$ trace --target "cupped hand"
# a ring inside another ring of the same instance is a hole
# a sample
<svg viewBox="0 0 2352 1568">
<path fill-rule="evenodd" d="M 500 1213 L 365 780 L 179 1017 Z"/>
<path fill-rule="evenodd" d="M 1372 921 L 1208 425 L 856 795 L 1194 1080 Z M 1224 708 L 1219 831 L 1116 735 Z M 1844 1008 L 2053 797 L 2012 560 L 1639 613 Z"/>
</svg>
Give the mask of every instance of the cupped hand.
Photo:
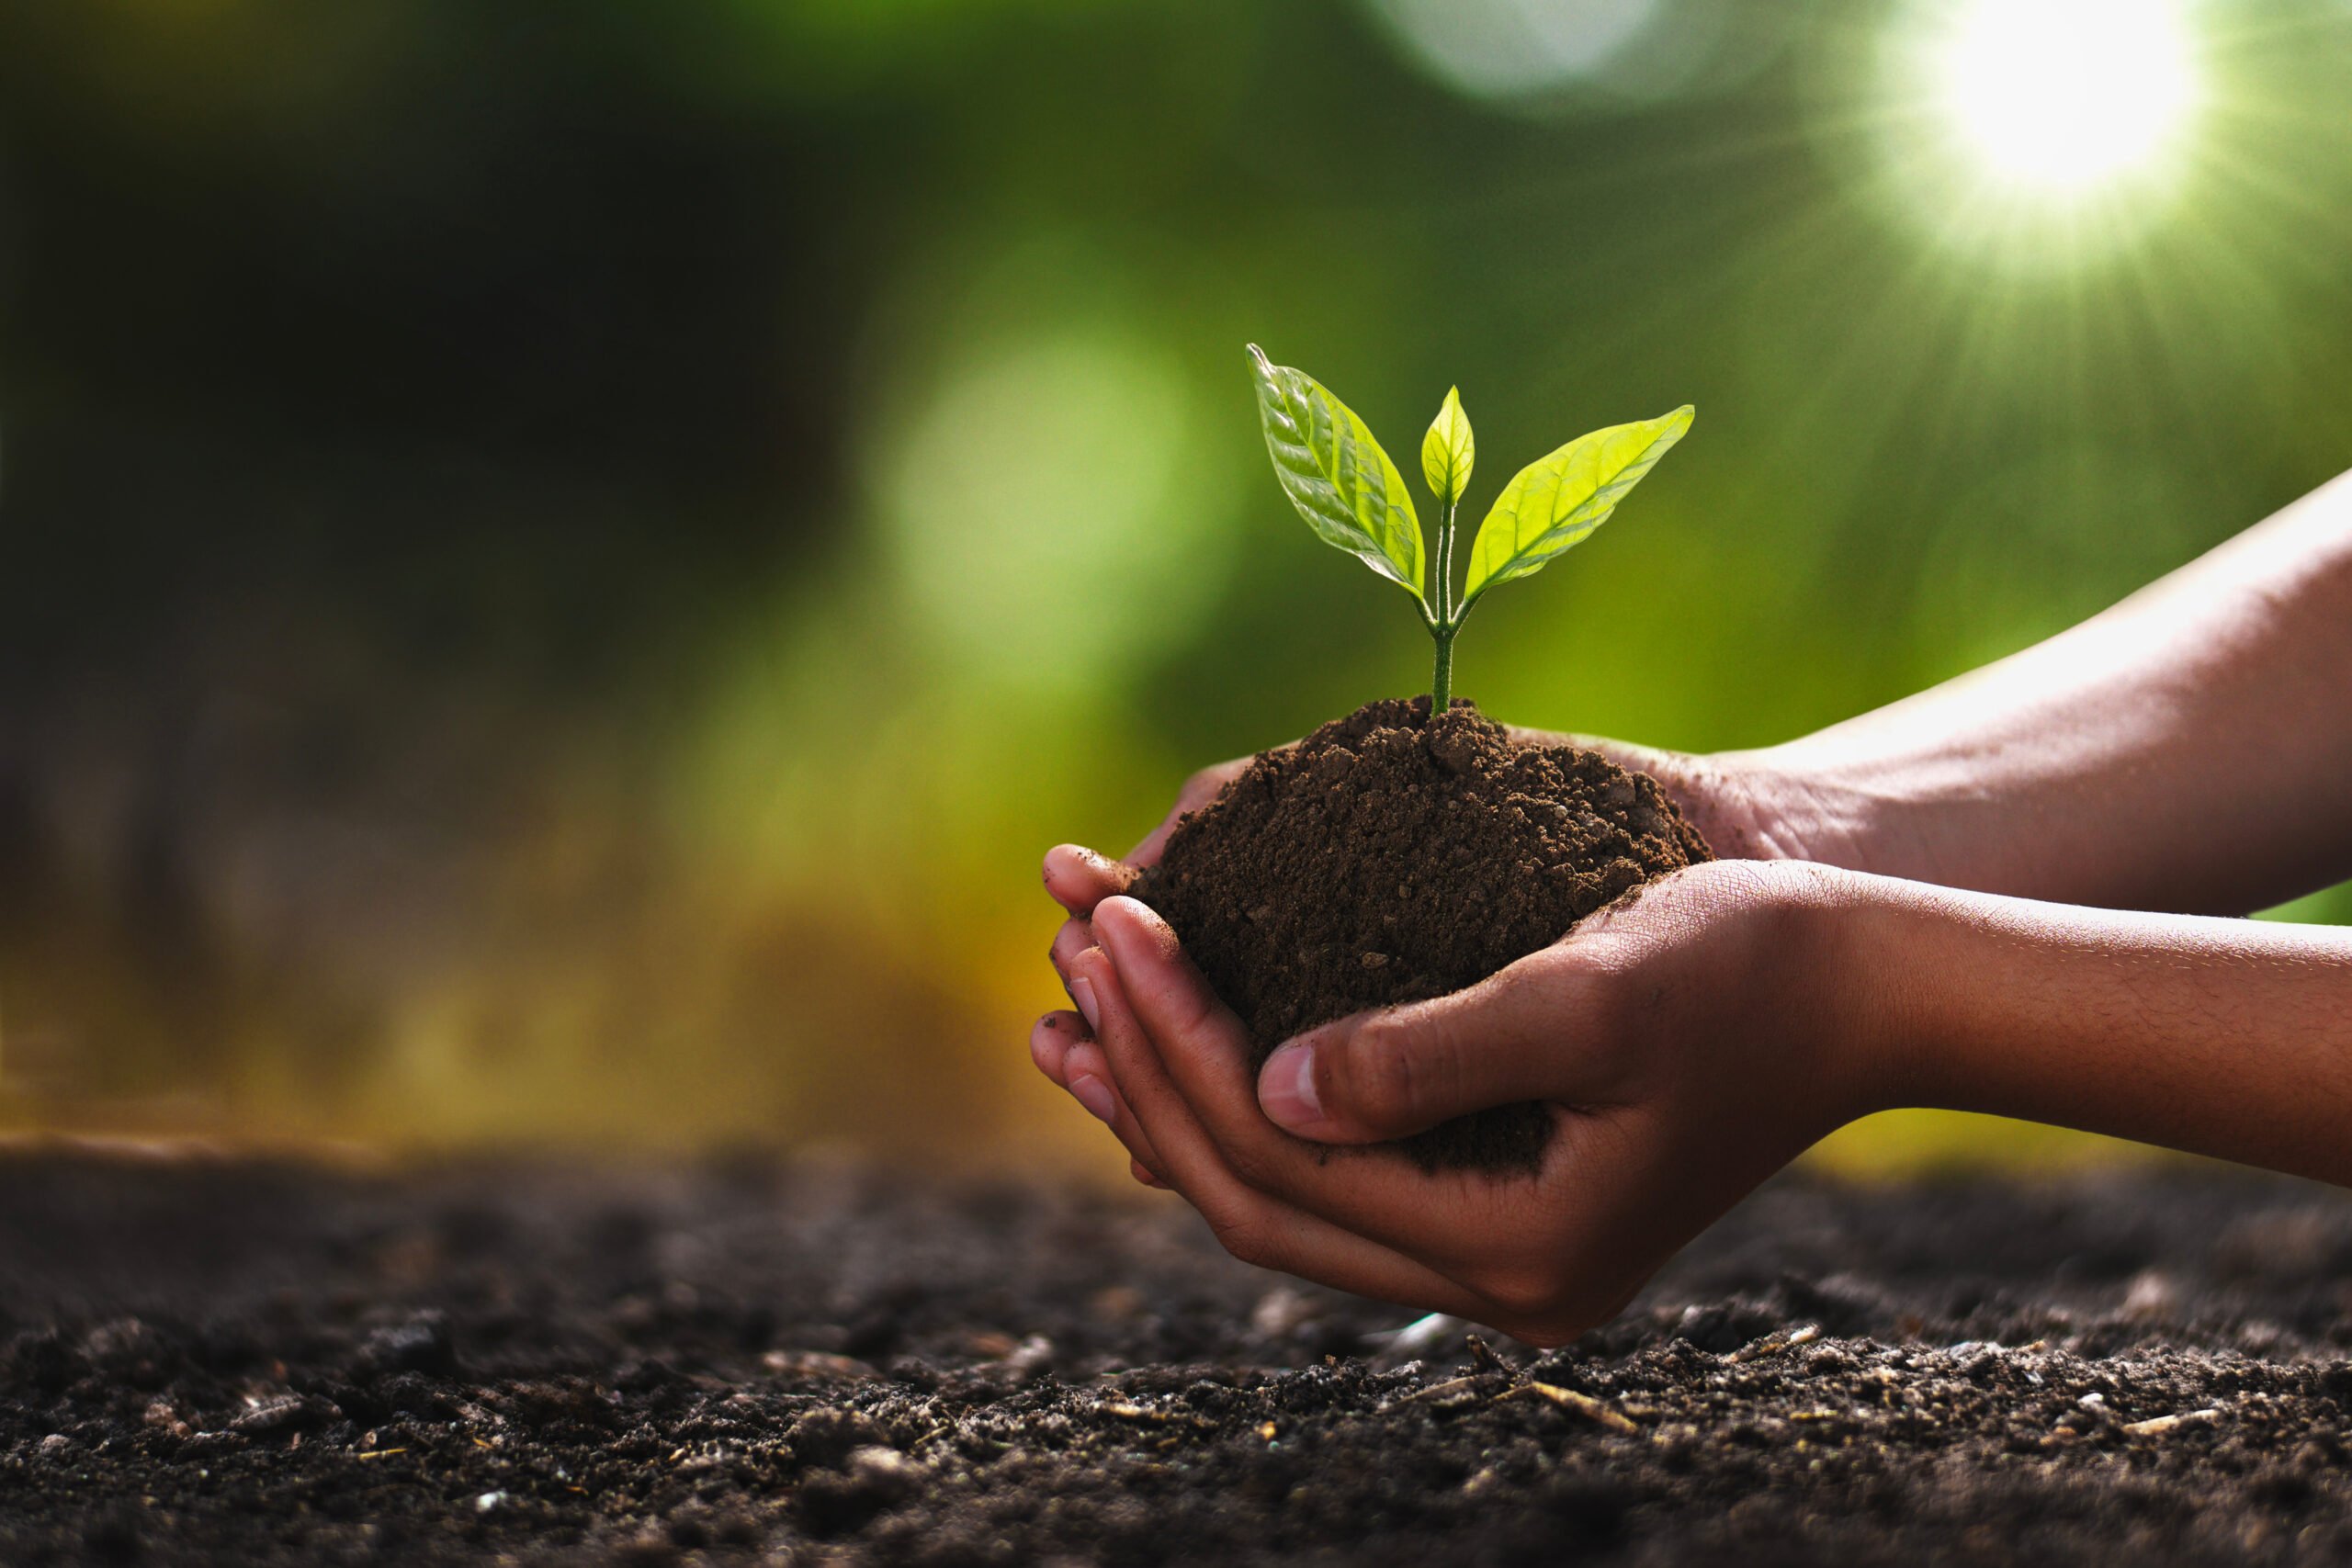
<svg viewBox="0 0 2352 1568">
<path fill-rule="evenodd" d="M 1878 1107 L 1881 1092 L 1868 1044 L 1887 1031 L 1852 937 L 1878 879 L 1799 863 L 1716 862 L 1677 874 L 1587 920 L 1565 940 L 1453 996 L 1344 1019 L 1284 1043 L 1253 1078 L 1243 1025 L 1209 990 L 1159 917 L 1132 898 L 1107 895 L 1091 907 L 1091 941 L 1058 958 L 1080 1011 L 1040 1022 L 1039 1066 L 1114 1129 L 1145 1179 L 1172 1187 L 1202 1212 L 1225 1247 L 1243 1259 L 1374 1297 L 1469 1317 L 1540 1345 L 1561 1342 L 1615 1314 L 1666 1259 L 1752 1188 L 1837 1125 Z M 1535 1173 L 1426 1172 L 1392 1151 L 1331 1148 L 1397 1138 L 1476 1109 L 1531 1100 L 1550 1106 L 1557 1132 Z"/>
<path fill-rule="evenodd" d="M 1720 856 L 1755 860 L 1810 860 L 1868 869 L 1861 845 L 1838 825 L 1853 816 L 1810 787 L 1804 773 L 1778 765 L 1772 750 L 1692 755 L 1591 737 L 1510 727 L 1514 738 L 1532 744 L 1570 744 L 1599 751 L 1622 766 L 1657 776 Z M 1044 859 L 1044 886 L 1068 915 L 1050 945 L 1049 958 L 1076 1005 L 1083 1005 L 1072 982 L 1072 962 L 1096 942 L 1090 919 L 1102 901 L 1125 894 L 1142 870 L 1158 861 L 1168 838 L 1184 816 L 1209 804 L 1252 760 L 1244 756 L 1203 768 L 1185 780 L 1163 819 L 1120 860 L 1072 843 L 1055 846 Z M 1079 1011 L 1049 1013 L 1032 1029 L 1032 1059 L 1042 1073 L 1101 1117 L 1112 1091 L 1108 1063 Z M 1130 1167 L 1137 1180 L 1164 1187 L 1147 1156 L 1137 1156 Z"/>
</svg>

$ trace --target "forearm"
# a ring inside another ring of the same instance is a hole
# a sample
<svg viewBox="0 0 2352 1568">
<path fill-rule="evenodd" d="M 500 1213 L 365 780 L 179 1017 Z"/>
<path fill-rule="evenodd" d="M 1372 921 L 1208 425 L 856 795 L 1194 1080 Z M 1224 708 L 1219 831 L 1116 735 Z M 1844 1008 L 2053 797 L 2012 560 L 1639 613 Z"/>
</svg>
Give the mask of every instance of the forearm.
<svg viewBox="0 0 2352 1568">
<path fill-rule="evenodd" d="M 2097 910 L 1857 877 L 1849 905 L 1832 916 L 1833 940 L 1860 1014 L 1847 1032 L 1860 1056 L 1849 1065 L 1871 1106 L 1916 1105 L 1979 1111 L 2070 1126 L 2352 1185 L 2352 930 Z"/>
<path fill-rule="evenodd" d="M 1802 854 L 1854 868 L 1962 887 L 2111 907 L 2240 914 L 2352 875 L 2352 475 L 2344 477 L 2091 621 L 1970 675 L 1788 745 L 1724 759 L 1739 774 L 1765 779 Z"/>
</svg>

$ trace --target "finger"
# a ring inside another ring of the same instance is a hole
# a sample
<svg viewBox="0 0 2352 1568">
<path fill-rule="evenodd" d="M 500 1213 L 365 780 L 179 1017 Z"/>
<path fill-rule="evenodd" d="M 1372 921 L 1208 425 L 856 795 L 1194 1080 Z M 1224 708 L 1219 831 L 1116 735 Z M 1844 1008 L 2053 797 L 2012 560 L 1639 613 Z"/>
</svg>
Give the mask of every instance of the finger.
<svg viewBox="0 0 2352 1568">
<path fill-rule="evenodd" d="M 1102 946 L 1081 956 L 1084 964 L 1105 953 L 1159 1071 L 1232 1173 L 1250 1188 L 1444 1271 L 1474 1259 L 1479 1238 L 1495 1226 L 1521 1224 L 1531 1180 L 1458 1171 L 1427 1174 L 1397 1157 L 1330 1160 L 1328 1150 L 1293 1137 L 1271 1122 L 1259 1106 L 1244 1026 L 1207 988 L 1157 915 L 1132 899 L 1118 898 L 1099 905 L 1093 924 Z M 1131 1098 L 1140 1092 L 1125 1081 L 1128 1066 L 1120 1043 L 1096 1030 Z M 1164 1164 L 1157 1167 L 1184 1190 L 1182 1174 Z M 1148 1108 L 1137 1112 L 1161 1136 Z"/>
<path fill-rule="evenodd" d="M 1492 1322 L 1498 1315 L 1495 1303 L 1419 1261 L 1256 1190 L 1231 1171 L 1159 1063 L 1107 956 L 1100 948 L 1081 956 L 1079 965 L 1095 998 L 1098 1039 L 1118 1077 L 1123 1104 L 1160 1154 L 1148 1167 L 1203 1213 L 1221 1244 L 1241 1259 L 1374 1298 Z"/>
<path fill-rule="evenodd" d="M 1071 1047 L 1088 1038 L 1083 1021 L 1075 1012 L 1058 1011 L 1045 1014 L 1033 1027 L 1030 1043 L 1033 1063 L 1044 1077 L 1059 1088 L 1067 1089 L 1066 1057 Z"/>
<path fill-rule="evenodd" d="M 1101 931 L 1089 925 L 1096 942 L 1109 953 L 1119 983 L 1145 1032 L 1164 1048 L 1171 1040 L 1182 1040 L 1193 1045 L 1192 1059 L 1205 1064 L 1245 1064 L 1250 1049 L 1247 1029 L 1238 1015 L 1219 998 L 1184 953 L 1172 930 L 1152 910 L 1134 898 L 1121 897 L 1098 905 L 1097 913 L 1106 923 Z"/>
<path fill-rule="evenodd" d="M 1314 1029 L 1276 1048 L 1256 1077 L 1259 1104 L 1272 1121 L 1297 1136 L 1321 1143 L 1377 1143 L 1408 1136 L 1472 1111 L 1530 1100 L 1558 1100 L 1588 1104 L 1600 1086 L 1588 1066 L 1598 1054 L 1576 1034 L 1574 977 L 1561 955 L 1545 953 L 1525 960 L 1464 991 L 1421 1002 L 1360 1013 Z"/>
<path fill-rule="evenodd" d="M 1057 1086 L 1069 1091 L 1072 1077 L 1067 1061 L 1073 1048 L 1091 1041 L 1084 1021 L 1077 1013 L 1065 1011 L 1046 1014 L 1033 1029 L 1031 1046 L 1033 1060 L 1042 1074 Z M 1091 1084 L 1072 1096 L 1118 1131 L 1119 1119 L 1114 1083 L 1113 1099 L 1103 1099 Z M 1135 1179 L 1145 1186 L 1166 1190 L 1166 1185 L 1140 1160 L 1130 1156 L 1130 1170 Z M 1089 1075 L 1099 1083 L 1109 1077 L 1107 1062 L 1099 1072 Z M 1081 1066 L 1092 1066 L 1087 1058 L 1081 1057 Z"/>
<path fill-rule="evenodd" d="M 1048 949 L 1049 962 L 1068 990 L 1069 965 L 1078 953 L 1094 943 L 1091 927 L 1083 919 L 1074 917 L 1064 921 Z"/>
<path fill-rule="evenodd" d="M 1114 1073 L 1098 1043 L 1090 1038 L 1072 1046 L 1065 1060 L 1066 1089 L 1095 1118 L 1106 1124 L 1130 1155 L 1131 1160 L 1153 1170 L 1162 1169 L 1151 1139 L 1138 1122 L 1119 1092 Z"/>
<path fill-rule="evenodd" d="M 1076 844 L 1061 844 L 1048 851 L 1044 861 L 1044 885 L 1049 895 L 1073 916 L 1083 919 L 1102 898 L 1124 892 L 1134 880 L 1139 867 L 1113 861 L 1092 850 Z"/>
</svg>

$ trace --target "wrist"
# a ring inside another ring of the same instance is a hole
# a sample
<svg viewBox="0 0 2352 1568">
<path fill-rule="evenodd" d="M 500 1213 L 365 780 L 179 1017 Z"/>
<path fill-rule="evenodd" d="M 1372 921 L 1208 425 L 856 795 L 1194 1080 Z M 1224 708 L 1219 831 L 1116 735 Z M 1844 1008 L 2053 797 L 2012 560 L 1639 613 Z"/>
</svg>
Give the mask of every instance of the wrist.
<svg viewBox="0 0 2352 1568">
<path fill-rule="evenodd" d="M 1736 779 L 1759 852 L 1772 858 L 1805 860 L 1854 872 L 1908 880 L 1946 881 L 1966 874 L 1931 833 L 1933 820 L 1899 763 L 1837 756 L 1810 737 L 1767 748 L 1725 754 L 1718 759 L 1729 777 Z"/>
<path fill-rule="evenodd" d="M 1814 1099 L 1830 1118 L 1822 1131 L 1905 1103 L 1915 1062 L 1901 1011 L 1917 942 L 1899 896 L 1906 884 L 1827 863 L 1791 861 L 1757 868 L 1774 886 L 1789 940 L 1778 944 L 1782 982 L 1781 1015 L 1795 1026 Z"/>
</svg>

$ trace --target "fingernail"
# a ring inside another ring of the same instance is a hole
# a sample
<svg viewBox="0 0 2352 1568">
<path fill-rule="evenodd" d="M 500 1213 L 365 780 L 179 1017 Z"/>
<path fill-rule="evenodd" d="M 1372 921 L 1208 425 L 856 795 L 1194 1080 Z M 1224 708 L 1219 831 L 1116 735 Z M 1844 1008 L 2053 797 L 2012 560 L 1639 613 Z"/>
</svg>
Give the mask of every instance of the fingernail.
<svg viewBox="0 0 2352 1568">
<path fill-rule="evenodd" d="M 1094 1117 L 1107 1124 L 1113 1122 L 1115 1113 L 1115 1100 L 1109 1087 L 1092 1076 L 1081 1076 L 1073 1079 L 1068 1087 L 1070 1093 Z"/>
<path fill-rule="evenodd" d="M 1090 982 L 1083 976 L 1072 978 L 1069 984 L 1069 991 L 1073 1000 L 1091 1030 L 1099 1031 L 1098 1007 Z"/>
<path fill-rule="evenodd" d="M 1323 1118 L 1313 1078 L 1314 1055 L 1312 1046 L 1298 1044 L 1283 1045 L 1270 1056 L 1260 1074 L 1259 1096 L 1262 1111 L 1278 1124 L 1293 1128 L 1314 1124 Z"/>
</svg>

